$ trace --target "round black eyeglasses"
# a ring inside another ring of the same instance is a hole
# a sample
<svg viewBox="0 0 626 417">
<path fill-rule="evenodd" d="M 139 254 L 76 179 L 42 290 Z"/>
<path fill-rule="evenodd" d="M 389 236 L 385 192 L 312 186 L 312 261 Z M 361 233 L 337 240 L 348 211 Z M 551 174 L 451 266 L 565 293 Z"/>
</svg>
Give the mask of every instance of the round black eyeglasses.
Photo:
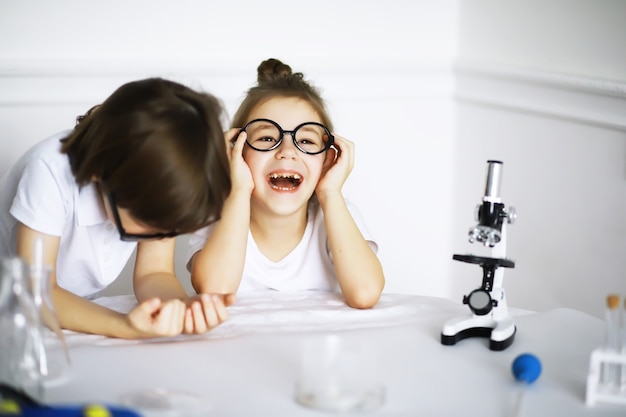
<svg viewBox="0 0 626 417">
<path fill-rule="evenodd" d="M 314 122 L 306 122 L 299 125 L 291 131 L 285 130 L 277 123 L 269 119 L 254 119 L 246 124 L 239 132 L 247 132 L 246 144 L 255 150 L 264 152 L 273 150 L 279 147 L 283 140 L 285 134 L 290 134 L 297 149 L 306 154 L 312 155 L 319 154 L 329 149 L 334 144 L 334 137 L 326 126 L 320 123 Z"/>
</svg>

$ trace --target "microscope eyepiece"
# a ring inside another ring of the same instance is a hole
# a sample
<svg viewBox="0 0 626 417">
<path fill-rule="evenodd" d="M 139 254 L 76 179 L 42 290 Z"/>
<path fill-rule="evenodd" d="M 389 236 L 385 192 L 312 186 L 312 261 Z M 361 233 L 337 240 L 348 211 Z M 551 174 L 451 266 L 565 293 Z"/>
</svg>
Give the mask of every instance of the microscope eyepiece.
<svg viewBox="0 0 626 417">
<path fill-rule="evenodd" d="M 486 178 L 486 183 L 484 197 L 484 201 L 500 201 L 500 192 L 501 176 L 503 164 L 501 161 L 494 160 L 490 160 L 486 162 L 488 163 Z"/>
</svg>

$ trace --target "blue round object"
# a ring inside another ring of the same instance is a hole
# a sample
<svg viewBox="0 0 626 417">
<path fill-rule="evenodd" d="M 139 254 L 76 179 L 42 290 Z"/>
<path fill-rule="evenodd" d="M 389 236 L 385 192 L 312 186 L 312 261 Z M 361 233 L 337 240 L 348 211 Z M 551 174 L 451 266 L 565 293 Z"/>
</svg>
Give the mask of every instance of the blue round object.
<svg viewBox="0 0 626 417">
<path fill-rule="evenodd" d="M 512 371 L 516 380 L 528 383 L 532 383 L 540 376 L 542 367 L 541 368 L 541 363 L 535 355 L 528 353 L 524 353 L 515 358 L 512 364 Z"/>
</svg>

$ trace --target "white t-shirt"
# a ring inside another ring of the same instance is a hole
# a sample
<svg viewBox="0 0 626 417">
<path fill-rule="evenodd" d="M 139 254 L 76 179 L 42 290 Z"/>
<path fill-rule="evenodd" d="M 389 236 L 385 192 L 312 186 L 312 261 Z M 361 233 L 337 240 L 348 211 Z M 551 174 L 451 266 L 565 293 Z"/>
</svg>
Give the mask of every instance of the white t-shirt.
<svg viewBox="0 0 626 417">
<path fill-rule="evenodd" d="M 65 131 L 44 140 L 27 151 L 0 180 L 0 257 L 15 256 L 17 224 L 19 222 L 39 232 L 60 237 L 60 245 L 57 258 L 56 275 L 58 284 L 65 289 L 80 296 L 87 297 L 94 296 L 117 278 L 135 249 L 137 243 L 120 241 L 116 227 L 107 217 L 97 189 L 93 183 L 79 188 L 71 171 L 68 155 L 60 153 L 60 140 L 71 132 Z"/>
<path fill-rule="evenodd" d="M 327 242 L 327 234 L 325 228 L 323 211 L 318 207 L 309 209 L 308 220 L 304 234 L 298 245 L 286 256 L 278 262 L 271 261 L 261 253 L 251 233 L 249 231 L 243 275 L 238 292 L 242 292 L 266 289 L 271 289 L 283 291 L 308 290 L 337 290 L 338 286 L 332 259 Z M 215 226 L 211 225 L 193 233 L 189 240 L 189 247 L 188 260 L 201 249 Z M 378 247 L 367 228 L 360 214 L 354 205 L 346 201 L 349 210 L 362 234 L 373 250 L 377 252 Z"/>
</svg>

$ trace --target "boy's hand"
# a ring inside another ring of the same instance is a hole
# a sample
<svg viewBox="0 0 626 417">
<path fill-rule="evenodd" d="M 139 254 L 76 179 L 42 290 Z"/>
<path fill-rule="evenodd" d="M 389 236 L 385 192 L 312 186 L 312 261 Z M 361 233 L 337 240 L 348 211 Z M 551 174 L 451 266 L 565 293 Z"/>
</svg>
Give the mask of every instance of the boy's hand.
<svg viewBox="0 0 626 417">
<path fill-rule="evenodd" d="M 180 300 L 175 299 L 164 302 L 157 298 L 152 298 L 141 303 L 127 314 L 127 319 L 131 327 L 138 331 L 144 337 L 173 336 L 180 334 L 183 330 L 183 323 L 185 315 L 185 304 Z"/>
</svg>

